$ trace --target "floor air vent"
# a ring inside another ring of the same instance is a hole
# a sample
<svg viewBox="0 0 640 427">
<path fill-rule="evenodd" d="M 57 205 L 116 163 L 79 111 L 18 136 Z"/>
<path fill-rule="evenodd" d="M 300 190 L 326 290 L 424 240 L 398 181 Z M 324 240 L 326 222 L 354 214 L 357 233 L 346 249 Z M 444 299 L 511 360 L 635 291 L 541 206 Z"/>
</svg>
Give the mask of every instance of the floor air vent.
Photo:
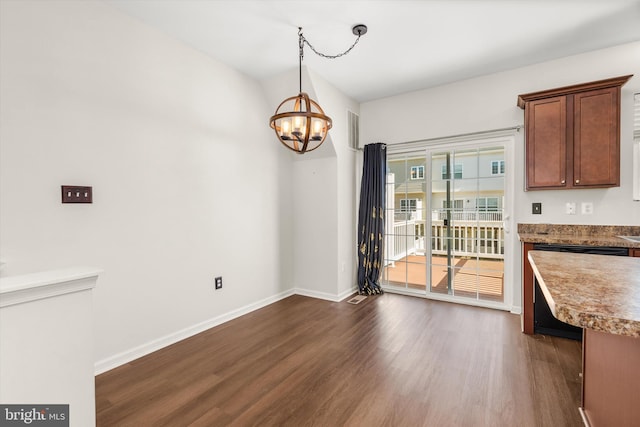
<svg viewBox="0 0 640 427">
<path fill-rule="evenodd" d="M 358 295 L 356 296 L 355 296 L 349 300 L 347 302 L 351 304 L 358 304 L 368 297 L 362 295 Z"/>
</svg>

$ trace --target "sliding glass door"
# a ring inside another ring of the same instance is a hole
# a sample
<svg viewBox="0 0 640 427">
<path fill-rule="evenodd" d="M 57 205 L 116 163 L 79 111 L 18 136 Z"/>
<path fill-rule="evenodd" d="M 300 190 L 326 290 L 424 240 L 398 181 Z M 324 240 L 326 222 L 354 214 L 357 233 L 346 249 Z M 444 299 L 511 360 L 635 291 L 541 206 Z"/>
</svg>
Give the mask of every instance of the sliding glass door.
<svg viewBox="0 0 640 427">
<path fill-rule="evenodd" d="M 474 301 L 500 305 L 504 303 L 504 219 L 505 193 L 504 189 L 505 159 L 503 145 L 490 146 L 484 145 L 442 149 L 424 149 L 419 151 L 399 154 L 389 154 L 387 184 L 387 221 L 385 245 L 385 267 L 383 271 L 383 285 L 389 288 L 414 293 L 424 293 L 428 296 L 464 302 Z"/>
<path fill-rule="evenodd" d="M 428 238 L 425 233 L 428 210 L 427 205 L 429 201 L 427 197 L 427 165 L 425 152 L 388 156 L 387 163 L 388 169 L 386 191 L 385 257 L 385 265 L 383 271 L 383 284 L 406 288 L 418 291 L 424 291 L 427 287 L 427 250 Z"/>
</svg>

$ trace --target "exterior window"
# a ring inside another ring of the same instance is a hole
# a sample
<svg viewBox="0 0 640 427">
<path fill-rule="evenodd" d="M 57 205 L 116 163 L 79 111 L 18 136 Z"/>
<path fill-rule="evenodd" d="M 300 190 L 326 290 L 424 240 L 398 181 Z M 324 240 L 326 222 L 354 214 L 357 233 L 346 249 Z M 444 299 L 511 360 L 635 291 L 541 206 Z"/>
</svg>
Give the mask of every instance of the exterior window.
<svg viewBox="0 0 640 427">
<path fill-rule="evenodd" d="M 417 209 L 417 199 L 401 199 L 400 202 L 400 211 L 403 212 L 415 212 Z"/>
<path fill-rule="evenodd" d="M 491 162 L 491 174 L 494 175 L 504 175 L 505 171 L 505 164 L 504 160 L 496 160 Z"/>
<path fill-rule="evenodd" d="M 412 180 L 420 179 L 424 179 L 424 166 L 411 166 L 410 176 Z"/>
<path fill-rule="evenodd" d="M 483 197 L 476 199 L 476 206 L 479 211 L 484 212 L 498 212 L 498 197 Z"/>
<path fill-rule="evenodd" d="M 456 200 L 451 200 L 451 209 L 456 210 L 463 210 L 464 206 L 464 200 L 460 199 L 454 199 Z M 442 207 L 443 209 L 447 209 L 447 204 L 446 200 L 442 200 Z"/>
<path fill-rule="evenodd" d="M 456 163 L 454 166 L 454 171 L 453 169 L 454 174 L 453 178 L 456 179 L 461 179 L 463 174 L 463 167 L 462 163 Z M 442 180 L 449 179 L 447 175 L 446 165 L 442 165 Z"/>
</svg>

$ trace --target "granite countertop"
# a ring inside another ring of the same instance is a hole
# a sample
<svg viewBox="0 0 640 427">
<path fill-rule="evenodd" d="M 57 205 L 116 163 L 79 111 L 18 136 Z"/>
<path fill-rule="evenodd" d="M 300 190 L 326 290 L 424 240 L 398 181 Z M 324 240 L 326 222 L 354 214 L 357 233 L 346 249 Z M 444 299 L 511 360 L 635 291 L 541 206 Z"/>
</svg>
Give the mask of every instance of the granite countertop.
<svg viewBox="0 0 640 427">
<path fill-rule="evenodd" d="M 640 338 L 640 258 L 557 252 L 539 251 L 533 250 L 528 253 L 529 260 L 553 315 L 559 320 L 572 325 L 603 332 Z"/>
<path fill-rule="evenodd" d="M 635 242 L 624 239 L 618 236 L 640 236 L 640 226 L 619 226 L 577 225 L 547 224 L 518 224 L 518 233 L 520 241 L 531 243 L 561 244 L 568 245 L 603 246 L 630 248 L 640 248 L 640 242 Z"/>
</svg>

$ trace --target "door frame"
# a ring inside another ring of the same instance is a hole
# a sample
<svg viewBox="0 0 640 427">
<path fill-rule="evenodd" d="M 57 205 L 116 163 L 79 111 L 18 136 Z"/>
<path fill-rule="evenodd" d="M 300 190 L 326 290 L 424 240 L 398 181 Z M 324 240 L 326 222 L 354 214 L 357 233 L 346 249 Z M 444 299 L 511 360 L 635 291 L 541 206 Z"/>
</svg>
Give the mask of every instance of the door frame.
<svg viewBox="0 0 640 427">
<path fill-rule="evenodd" d="M 383 291 L 403 294 L 431 299 L 502 310 L 513 311 L 514 306 L 519 306 L 513 302 L 515 284 L 512 280 L 518 253 L 513 236 L 514 231 L 512 215 L 514 211 L 514 197 L 515 169 L 514 165 L 516 133 L 519 128 L 508 129 L 420 141 L 387 145 L 387 155 L 398 154 L 410 154 L 422 153 L 427 161 L 431 162 L 431 154 L 438 151 L 495 147 L 500 146 L 504 148 L 505 169 L 504 176 L 504 207 L 503 219 L 504 241 L 504 284 L 503 289 L 504 297 L 502 303 L 467 298 L 429 292 L 427 288 L 423 291 L 386 285 L 382 283 Z M 432 183 L 430 175 L 426 183 L 426 189 L 430 201 L 431 195 Z M 429 230 L 430 237 L 432 223 L 431 215 L 427 215 L 425 230 Z M 431 257 L 431 244 L 425 244 L 426 257 Z M 427 279 L 431 279 L 431 266 L 429 261 Z M 431 209 L 430 202 L 426 208 Z"/>
</svg>

